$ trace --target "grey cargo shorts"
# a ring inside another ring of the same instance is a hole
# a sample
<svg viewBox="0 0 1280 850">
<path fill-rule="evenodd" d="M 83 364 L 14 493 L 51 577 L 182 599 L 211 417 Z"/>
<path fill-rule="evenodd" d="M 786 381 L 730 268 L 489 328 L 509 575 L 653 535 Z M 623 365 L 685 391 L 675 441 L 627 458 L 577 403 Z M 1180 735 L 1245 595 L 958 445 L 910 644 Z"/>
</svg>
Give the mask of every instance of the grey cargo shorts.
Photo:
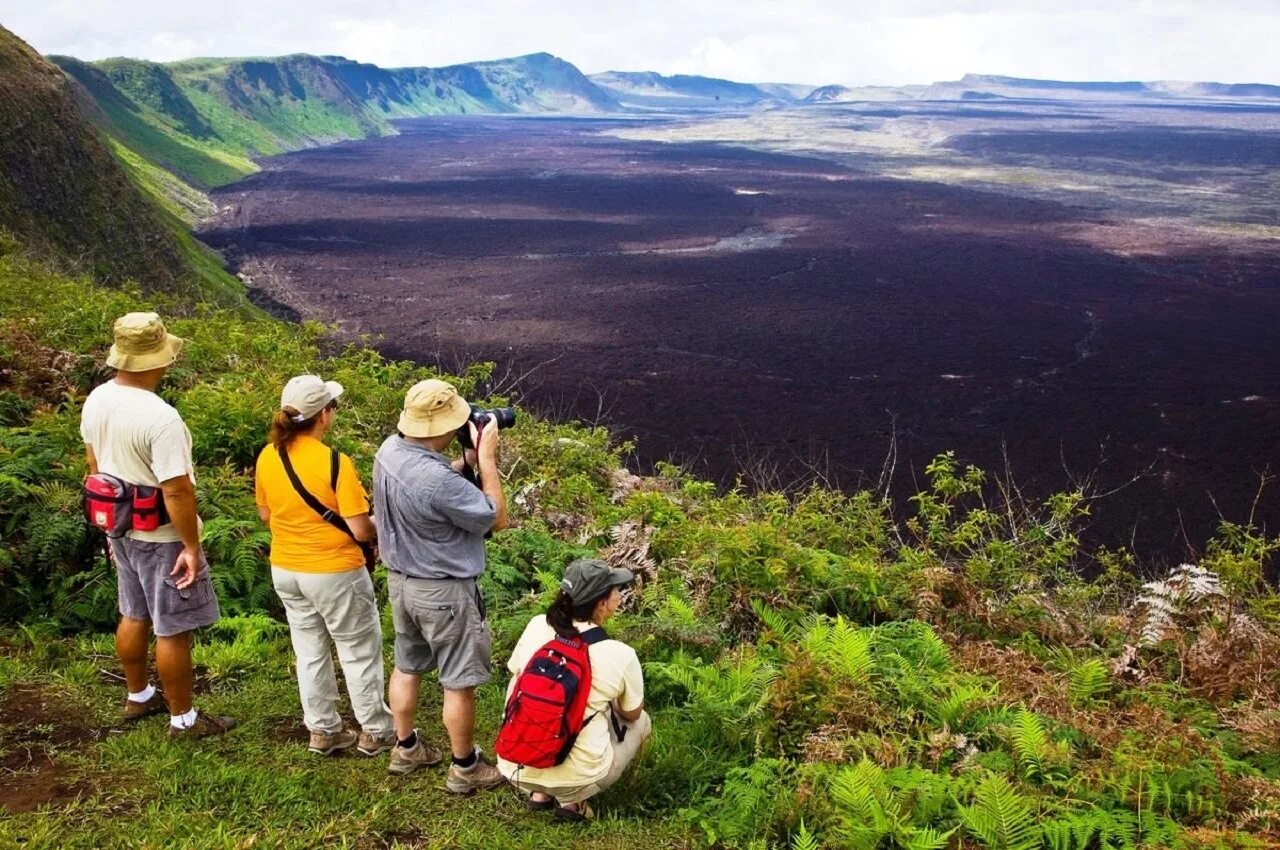
<svg viewBox="0 0 1280 850">
<path fill-rule="evenodd" d="M 394 661 L 397 669 L 404 673 L 419 674 L 438 669 L 441 687 L 451 690 L 461 690 L 487 683 L 491 677 L 491 634 L 482 597 L 474 579 L 430 579 L 409 577 L 397 572 L 388 571 L 388 584 L 395 630 Z"/>
<path fill-rule="evenodd" d="M 109 540 L 118 577 L 118 609 L 123 617 L 138 620 L 150 620 L 155 634 L 160 637 L 175 636 L 216 622 L 220 615 L 219 605 L 210 580 L 208 566 L 203 557 L 195 583 L 179 590 L 176 584 L 178 577 L 170 575 L 177 557 L 184 547 L 181 542 L 146 542 L 123 537 Z"/>
</svg>

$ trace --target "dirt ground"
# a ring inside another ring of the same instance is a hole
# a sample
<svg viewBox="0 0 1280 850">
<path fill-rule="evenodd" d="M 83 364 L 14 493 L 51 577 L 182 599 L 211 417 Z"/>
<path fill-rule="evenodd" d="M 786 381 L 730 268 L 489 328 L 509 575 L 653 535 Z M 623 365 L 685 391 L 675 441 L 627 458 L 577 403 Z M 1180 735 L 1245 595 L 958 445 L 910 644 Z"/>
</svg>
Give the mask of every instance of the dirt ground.
<svg viewBox="0 0 1280 850">
<path fill-rule="evenodd" d="M 105 730 L 85 726 L 75 710 L 59 700 L 53 692 L 33 686 L 19 685 L 9 689 L 0 705 L 0 809 L 12 813 L 30 811 L 45 806 L 66 804 L 89 792 L 90 784 L 60 761 L 58 756 L 61 751 L 75 749 L 105 736 Z"/>
<path fill-rule="evenodd" d="M 777 486 L 814 474 L 845 488 L 876 480 L 895 446 L 894 492 L 901 498 L 915 491 L 927 459 L 945 449 L 996 472 L 1008 467 L 1029 495 L 1046 494 L 1089 475 L 1101 491 L 1140 479 L 1094 506 L 1094 540 L 1136 545 L 1142 557 L 1179 558 L 1203 542 L 1222 516 L 1243 521 L 1280 438 L 1280 274 L 1274 240 L 1228 238 L 1109 216 L 1108 211 L 989 190 L 882 177 L 831 161 L 706 143 L 668 144 L 604 136 L 619 125 L 611 120 L 443 118 L 401 123 L 399 136 L 274 157 L 262 172 L 214 195 L 223 212 L 201 235 L 230 254 L 258 294 L 286 310 L 339 323 L 348 333 L 381 333 L 384 352 L 450 367 L 474 358 L 493 359 L 518 384 L 521 401 L 546 414 L 603 422 L 639 438 L 640 466 L 671 457 L 719 480 Z M 1257 518 L 1280 527 L 1280 492 L 1263 499 Z"/>
</svg>

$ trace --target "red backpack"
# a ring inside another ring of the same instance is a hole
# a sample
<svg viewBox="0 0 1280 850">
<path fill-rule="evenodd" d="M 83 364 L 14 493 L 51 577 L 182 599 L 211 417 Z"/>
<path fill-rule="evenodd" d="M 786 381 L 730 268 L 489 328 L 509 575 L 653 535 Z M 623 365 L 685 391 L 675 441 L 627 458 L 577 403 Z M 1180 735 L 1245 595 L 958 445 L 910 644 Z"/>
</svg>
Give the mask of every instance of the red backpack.
<svg viewBox="0 0 1280 850">
<path fill-rule="evenodd" d="M 507 704 L 495 746 L 496 755 L 525 767 L 548 768 L 563 763 L 572 749 L 578 735 L 590 718 L 585 717 L 587 702 L 591 687 L 591 668 L 588 646 L 608 638 L 603 628 L 595 627 L 571 638 L 556 636 L 537 650 L 517 679 Z"/>
</svg>

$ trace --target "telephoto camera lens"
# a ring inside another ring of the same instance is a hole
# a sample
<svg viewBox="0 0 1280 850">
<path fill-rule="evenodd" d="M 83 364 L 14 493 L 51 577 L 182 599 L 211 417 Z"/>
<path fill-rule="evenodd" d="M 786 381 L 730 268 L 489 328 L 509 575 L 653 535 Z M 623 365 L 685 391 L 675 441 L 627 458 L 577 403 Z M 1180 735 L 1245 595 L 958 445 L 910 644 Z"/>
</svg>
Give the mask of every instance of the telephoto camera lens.
<svg viewBox="0 0 1280 850">
<path fill-rule="evenodd" d="M 478 431 L 483 430 L 489 418 L 495 419 L 499 429 L 505 429 L 514 425 L 516 421 L 516 410 L 511 407 L 484 409 L 472 406 L 469 420 L 460 427 L 457 432 L 460 443 L 466 448 L 474 448 L 470 435 L 469 424 L 474 423 Z"/>
</svg>

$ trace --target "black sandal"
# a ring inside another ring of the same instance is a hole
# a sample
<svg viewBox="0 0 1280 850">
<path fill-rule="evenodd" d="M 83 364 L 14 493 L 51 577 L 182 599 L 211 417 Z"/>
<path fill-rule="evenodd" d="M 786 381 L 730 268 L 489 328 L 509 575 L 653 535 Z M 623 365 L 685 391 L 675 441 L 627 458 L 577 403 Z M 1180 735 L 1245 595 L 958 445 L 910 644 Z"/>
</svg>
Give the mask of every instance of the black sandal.
<svg viewBox="0 0 1280 850">
<path fill-rule="evenodd" d="M 526 805 L 529 810 L 534 811 L 548 811 L 557 808 L 558 804 L 555 798 L 549 796 L 548 800 L 540 801 L 534 800 L 531 793 L 526 799 Z"/>
<path fill-rule="evenodd" d="M 594 819 L 594 812 L 590 805 L 585 801 L 579 804 L 579 809 L 575 810 L 562 806 L 557 807 L 554 812 L 555 819 L 566 822 L 581 823 Z"/>
</svg>

